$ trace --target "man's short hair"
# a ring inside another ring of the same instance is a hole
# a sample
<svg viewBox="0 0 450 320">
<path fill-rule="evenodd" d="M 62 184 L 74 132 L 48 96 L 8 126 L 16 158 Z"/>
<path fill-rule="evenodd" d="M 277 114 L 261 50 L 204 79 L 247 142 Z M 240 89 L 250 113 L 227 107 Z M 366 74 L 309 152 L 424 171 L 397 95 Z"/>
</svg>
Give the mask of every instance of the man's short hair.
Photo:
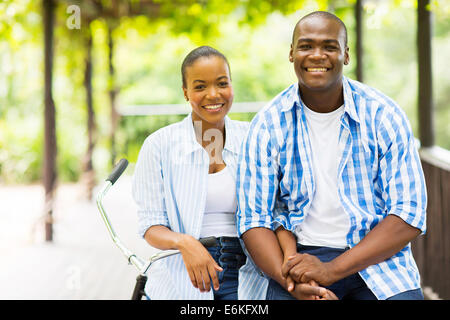
<svg viewBox="0 0 450 320">
<path fill-rule="evenodd" d="M 342 28 L 343 28 L 344 32 L 344 44 L 346 48 L 347 46 L 347 37 L 348 39 L 347 29 L 344 23 L 340 18 L 333 14 L 329 12 L 325 11 L 314 11 L 302 17 L 297 23 L 294 28 L 294 30 L 292 36 L 292 42 L 293 44 L 294 40 L 295 31 L 300 23 L 305 20 L 309 18 L 316 17 L 321 17 L 327 19 L 331 19 L 339 23 Z"/>
</svg>

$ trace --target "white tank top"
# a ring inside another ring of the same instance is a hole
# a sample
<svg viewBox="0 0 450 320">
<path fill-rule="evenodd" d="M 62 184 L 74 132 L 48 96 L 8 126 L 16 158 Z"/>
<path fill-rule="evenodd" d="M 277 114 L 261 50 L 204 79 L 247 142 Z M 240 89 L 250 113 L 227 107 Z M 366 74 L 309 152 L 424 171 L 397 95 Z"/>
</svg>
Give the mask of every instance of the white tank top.
<svg viewBox="0 0 450 320">
<path fill-rule="evenodd" d="M 237 232 L 235 220 L 237 207 L 236 192 L 236 184 L 235 180 L 229 171 L 228 166 L 218 172 L 214 173 L 208 175 L 208 184 L 205 209 L 200 237 L 204 237 L 213 236 L 217 237 L 224 236 L 237 237 Z"/>
<path fill-rule="evenodd" d="M 346 237 L 349 231 L 350 224 L 349 219 L 341 204 L 338 193 L 338 167 L 341 157 L 341 152 L 338 145 L 341 122 L 340 121 L 344 111 L 344 106 L 342 106 L 335 111 L 328 113 L 318 113 L 313 111 L 306 107 L 304 108 L 311 146 L 312 156 L 313 171 L 315 186 L 315 192 L 311 204 L 310 210 L 306 212 L 304 221 L 296 228 L 295 232 L 298 238 L 298 242 L 303 245 L 325 246 L 336 248 L 345 248 L 347 245 Z"/>
</svg>

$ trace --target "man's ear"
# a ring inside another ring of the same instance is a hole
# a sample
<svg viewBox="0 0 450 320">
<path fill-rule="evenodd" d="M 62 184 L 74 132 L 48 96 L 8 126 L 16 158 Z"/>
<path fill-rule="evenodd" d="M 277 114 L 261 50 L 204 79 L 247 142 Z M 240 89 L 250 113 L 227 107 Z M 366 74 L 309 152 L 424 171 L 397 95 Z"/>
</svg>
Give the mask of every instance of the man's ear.
<svg viewBox="0 0 450 320">
<path fill-rule="evenodd" d="M 292 63 L 294 61 L 293 56 L 293 48 L 291 43 L 290 47 L 289 56 L 289 61 Z"/>
<path fill-rule="evenodd" d="M 189 102 L 189 99 L 187 95 L 187 90 L 183 85 L 182 87 L 182 91 L 183 89 L 184 96 L 187 102 L 188 100 Z"/>
<path fill-rule="evenodd" d="M 349 52 L 349 47 L 346 47 L 344 55 L 344 65 L 348 65 L 350 61 Z"/>
</svg>

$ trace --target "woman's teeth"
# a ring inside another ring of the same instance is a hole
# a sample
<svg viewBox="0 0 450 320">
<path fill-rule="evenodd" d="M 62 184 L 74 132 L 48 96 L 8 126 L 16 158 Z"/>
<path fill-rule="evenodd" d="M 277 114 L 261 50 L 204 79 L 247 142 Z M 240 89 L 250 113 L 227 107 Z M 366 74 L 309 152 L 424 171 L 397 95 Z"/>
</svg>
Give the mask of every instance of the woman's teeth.
<svg viewBox="0 0 450 320">
<path fill-rule="evenodd" d="M 214 105 L 205 105 L 204 108 L 209 110 L 220 109 L 218 108 L 222 107 L 223 104 L 218 104 Z"/>
</svg>

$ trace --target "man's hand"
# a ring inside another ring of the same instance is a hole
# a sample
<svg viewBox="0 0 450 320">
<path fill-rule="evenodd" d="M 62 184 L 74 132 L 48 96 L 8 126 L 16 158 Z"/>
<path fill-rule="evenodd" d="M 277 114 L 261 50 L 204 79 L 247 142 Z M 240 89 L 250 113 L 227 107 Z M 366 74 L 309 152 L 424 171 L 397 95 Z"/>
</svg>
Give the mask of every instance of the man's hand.
<svg viewBox="0 0 450 320">
<path fill-rule="evenodd" d="M 283 277 L 290 277 L 297 283 L 308 283 L 313 280 L 323 286 L 328 286 L 338 280 L 334 274 L 332 266 L 332 262 L 326 263 L 321 262 L 318 258 L 312 255 L 298 253 L 289 257 L 282 266 L 282 273 Z"/>
</svg>

